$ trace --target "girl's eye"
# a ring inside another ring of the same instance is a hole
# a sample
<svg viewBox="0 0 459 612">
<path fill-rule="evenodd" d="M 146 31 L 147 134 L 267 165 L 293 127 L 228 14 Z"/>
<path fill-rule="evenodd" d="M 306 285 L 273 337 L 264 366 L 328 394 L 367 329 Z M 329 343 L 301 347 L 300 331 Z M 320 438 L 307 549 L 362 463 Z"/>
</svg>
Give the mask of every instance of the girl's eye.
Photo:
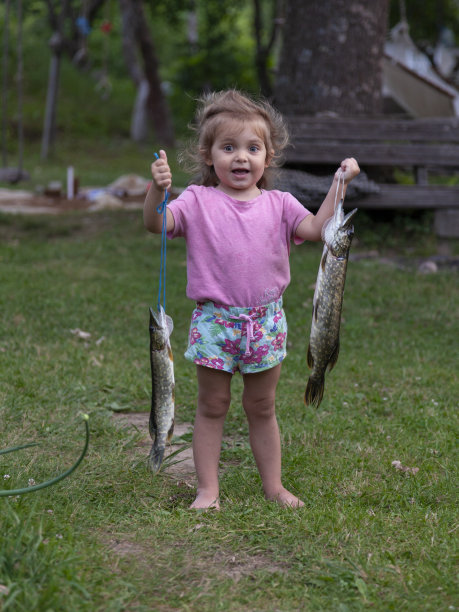
<svg viewBox="0 0 459 612">
<path fill-rule="evenodd" d="M 249 148 L 250 152 L 256 153 L 254 152 L 258 152 L 259 148 L 258 146 L 254 145 L 253 145 Z"/>
<path fill-rule="evenodd" d="M 224 151 L 231 152 L 233 149 L 232 145 L 225 145 L 223 148 Z"/>
</svg>

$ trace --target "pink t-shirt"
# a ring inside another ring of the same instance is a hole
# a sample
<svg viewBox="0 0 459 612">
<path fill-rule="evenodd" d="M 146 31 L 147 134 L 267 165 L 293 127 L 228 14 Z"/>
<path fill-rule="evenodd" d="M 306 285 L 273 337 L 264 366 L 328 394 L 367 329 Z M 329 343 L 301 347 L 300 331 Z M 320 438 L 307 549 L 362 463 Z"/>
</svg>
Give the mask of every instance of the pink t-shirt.
<svg viewBox="0 0 459 612">
<path fill-rule="evenodd" d="M 299 224 L 310 212 L 290 194 L 275 190 L 263 192 L 253 200 L 245 202 L 234 199 L 216 188 L 192 185 L 168 205 L 175 221 L 174 231 L 168 233 L 168 238 L 185 237 L 187 246 L 187 296 L 196 301 L 211 301 L 230 306 L 252 306 L 263 305 L 280 298 L 290 282 L 289 253 L 292 238 L 298 244 L 303 241 L 295 237 L 295 231 Z"/>
</svg>

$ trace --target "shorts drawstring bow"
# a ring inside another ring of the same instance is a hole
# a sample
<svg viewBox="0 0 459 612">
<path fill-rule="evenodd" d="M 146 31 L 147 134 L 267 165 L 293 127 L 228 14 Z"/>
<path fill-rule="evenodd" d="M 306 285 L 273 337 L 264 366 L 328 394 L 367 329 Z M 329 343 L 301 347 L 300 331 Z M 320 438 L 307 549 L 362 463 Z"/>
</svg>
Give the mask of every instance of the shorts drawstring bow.
<svg viewBox="0 0 459 612">
<path fill-rule="evenodd" d="M 246 343 L 245 356 L 248 356 L 250 353 L 250 345 L 251 341 L 255 339 L 253 331 L 254 318 L 259 318 L 257 313 L 250 315 L 242 313 L 238 315 L 230 315 L 231 319 L 239 320 L 245 322 L 246 326 Z"/>
</svg>

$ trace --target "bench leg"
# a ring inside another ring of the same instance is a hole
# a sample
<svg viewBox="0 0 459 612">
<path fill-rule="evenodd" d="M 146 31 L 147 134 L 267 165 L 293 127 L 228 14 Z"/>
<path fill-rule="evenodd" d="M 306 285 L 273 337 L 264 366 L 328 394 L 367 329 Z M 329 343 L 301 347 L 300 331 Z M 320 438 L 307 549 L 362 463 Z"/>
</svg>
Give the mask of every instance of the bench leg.
<svg viewBox="0 0 459 612">
<path fill-rule="evenodd" d="M 435 210 L 434 227 L 437 237 L 442 238 L 459 238 L 459 208 L 447 208 L 443 209 L 439 209 Z"/>
</svg>

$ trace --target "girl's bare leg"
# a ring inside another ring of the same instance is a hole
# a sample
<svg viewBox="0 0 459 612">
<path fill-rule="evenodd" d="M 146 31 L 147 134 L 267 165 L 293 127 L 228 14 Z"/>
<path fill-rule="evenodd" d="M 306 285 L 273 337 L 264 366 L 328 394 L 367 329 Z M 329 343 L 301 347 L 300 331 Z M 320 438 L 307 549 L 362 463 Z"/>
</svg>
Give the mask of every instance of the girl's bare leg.
<svg viewBox="0 0 459 612">
<path fill-rule="evenodd" d="M 277 501 L 280 505 L 295 507 L 303 506 L 305 504 L 293 494 L 284 488 L 281 481 L 281 454 L 280 435 L 275 410 L 275 393 L 280 374 L 281 364 L 273 368 L 257 373 L 244 375 L 243 406 L 248 419 L 251 448 L 262 480 L 264 492 L 267 499 Z"/>
<path fill-rule="evenodd" d="M 219 508 L 219 493 L 218 470 L 222 439 L 224 421 L 229 408 L 231 397 L 230 385 L 232 376 L 230 373 L 202 366 L 197 366 L 198 392 L 198 400 L 193 437 L 193 453 L 198 482 L 197 491 L 197 496 L 191 507 L 196 509 Z"/>
</svg>

